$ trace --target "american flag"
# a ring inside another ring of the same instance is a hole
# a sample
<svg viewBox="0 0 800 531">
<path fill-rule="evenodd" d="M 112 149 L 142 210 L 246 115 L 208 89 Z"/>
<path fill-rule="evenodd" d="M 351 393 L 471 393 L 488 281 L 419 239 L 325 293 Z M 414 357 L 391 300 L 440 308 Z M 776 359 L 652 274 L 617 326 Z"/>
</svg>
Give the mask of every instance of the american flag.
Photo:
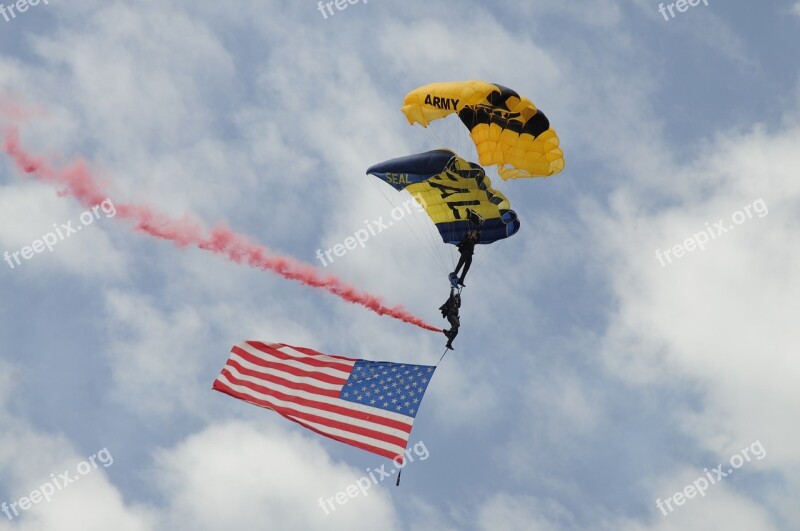
<svg viewBox="0 0 800 531">
<path fill-rule="evenodd" d="M 250 403 L 273 410 L 286 418 L 325 436 L 392 459 L 402 456 L 407 446 L 413 422 L 435 368 L 431 366 L 372 361 L 325 354 L 310 349 L 283 344 L 247 341 L 233 347 L 230 358 L 213 385 L 213 389 Z"/>
</svg>

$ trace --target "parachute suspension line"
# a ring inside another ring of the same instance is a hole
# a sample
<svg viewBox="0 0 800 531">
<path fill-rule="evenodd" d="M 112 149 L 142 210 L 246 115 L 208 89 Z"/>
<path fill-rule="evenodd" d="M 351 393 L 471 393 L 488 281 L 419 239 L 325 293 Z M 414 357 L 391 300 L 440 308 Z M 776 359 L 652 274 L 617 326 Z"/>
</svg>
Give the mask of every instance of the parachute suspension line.
<svg viewBox="0 0 800 531">
<path fill-rule="evenodd" d="M 500 242 L 496 242 L 490 246 L 491 248 L 487 253 L 483 253 L 478 260 L 474 260 L 474 267 L 479 268 L 481 264 L 482 264 L 497 250 L 499 246 L 496 244 Z"/>
<path fill-rule="evenodd" d="M 437 251 L 435 244 L 431 240 L 430 234 L 428 234 L 428 243 L 424 242 L 417 231 L 409 224 L 405 216 L 403 216 L 403 222 L 421 245 L 435 261 L 439 262 L 440 267 L 446 267 L 445 261 Z M 392 200 L 377 180 L 370 176 L 367 176 L 373 184 L 380 192 L 386 202 L 394 208 L 396 206 Z M 424 230 L 419 231 L 424 234 Z"/>
<path fill-rule="evenodd" d="M 435 149 L 447 149 L 452 151 L 461 157 L 472 162 L 478 163 L 477 151 L 469 133 L 460 120 L 455 114 L 447 117 L 431 122 L 425 127 L 419 124 L 415 125 L 424 131 L 426 135 L 435 145 Z"/>
<path fill-rule="evenodd" d="M 436 365 L 437 368 L 442 361 L 449 349 L 445 348 L 445 349 L 439 360 Z"/>
<path fill-rule="evenodd" d="M 416 224 L 420 228 L 419 233 L 423 238 L 427 239 L 428 244 L 429 254 L 437 260 L 442 271 L 450 272 L 454 269 L 456 260 L 453 251 L 443 244 L 440 233 L 436 224 L 426 223 L 414 215 Z M 416 124 L 415 127 L 422 129 L 427 137 L 436 145 L 436 149 L 447 149 L 448 144 L 443 141 L 434 128 L 426 127 Z M 452 239 L 453 234 L 450 234 L 450 239 Z M 426 149 L 434 149 L 427 147 L 426 145 Z"/>
<path fill-rule="evenodd" d="M 506 196 L 508 196 L 506 188 L 507 189 L 511 180 L 505 180 L 500 177 L 499 170 L 497 165 L 492 165 L 484 168 L 486 175 L 491 180 L 491 186 Z M 474 266 L 478 267 L 489 259 L 496 250 L 500 247 L 495 244 L 502 242 L 496 242 L 491 246 L 491 250 L 487 253 L 481 255 L 480 259 L 475 261 Z"/>
<path fill-rule="evenodd" d="M 508 182 L 500 177 L 499 170 L 497 165 L 491 165 L 484 168 L 484 172 L 491 183 L 491 186 L 507 197 L 506 189 L 508 185 Z M 474 261 L 474 266 L 478 268 L 487 261 L 490 256 L 500 247 L 496 244 L 503 242 L 496 242 L 491 248 L 488 253 L 482 253 L 479 259 Z"/>
<path fill-rule="evenodd" d="M 413 216 L 420 235 L 427 240 L 428 248 L 433 252 L 429 253 L 437 260 L 442 271 L 452 271 L 453 254 L 444 246 L 438 228 L 428 219 L 422 220 L 417 216 Z M 416 197 L 412 200 L 416 201 Z M 448 267 L 448 261 L 450 264 Z"/>
<path fill-rule="evenodd" d="M 500 191 L 503 195 L 508 196 L 506 190 L 509 181 L 502 179 L 499 174 L 499 170 L 497 165 L 492 165 L 484 169 L 487 176 L 490 180 L 492 184 L 492 187 Z"/>
<path fill-rule="evenodd" d="M 415 216 L 415 220 L 418 226 L 429 242 L 429 246 L 433 249 L 440 267 L 444 271 L 449 271 L 448 266 L 448 262 L 452 262 L 452 257 L 441 239 L 441 236 L 436 225 L 429 220 L 420 220 L 419 217 Z M 424 222 L 425 228 L 421 227 Z"/>
<path fill-rule="evenodd" d="M 470 134 L 456 114 L 429 123 L 426 128 L 416 123 L 416 127 L 421 128 L 429 139 L 435 144 L 436 148 L 443 148 L 452 151 L 465 160 L 479 164 L 479 160 L 477 150 Z M 450 265 L 448 272 L 454 271 L 459 254 L 452 248 L 449 253 Z M 495 177 L 489 176 L 492 185 L 500 181 L 505 184 L 493 166 L 484 170 L 493 172 Z M 453 226 L 447 234 L 449 241 L 457 240 L 457 229 Z M 471 269 L 478 269 L 483 260 L 473 262 Z"/>
<path fill-rule="evenodd" d="M 436 225 L 429 220 L 422 220 L 417 216 L 413 216 L 416 224 L 422 234 L 427 238 L 429 246 L 434 252 L 436 258 L 440 266 L 444 270 L 446 270 L 448 261 L 452 261 L 452 257 L 447 255 L 449 254 L 441 240 L 441 236 Z"/>
</svg>

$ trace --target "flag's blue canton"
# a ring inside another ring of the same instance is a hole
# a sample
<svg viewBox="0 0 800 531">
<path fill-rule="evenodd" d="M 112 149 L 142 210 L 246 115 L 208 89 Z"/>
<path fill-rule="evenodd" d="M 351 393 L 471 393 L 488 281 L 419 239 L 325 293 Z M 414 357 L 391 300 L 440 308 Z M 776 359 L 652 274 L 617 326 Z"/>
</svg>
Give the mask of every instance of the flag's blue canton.
<svg viewBox="0 0 800 531">
<path fill-rule="evenodd" d="M 433 375 L 435 367 L 431 366 L 404 364 L 358 360 L 340 394 L 341 399 L 409 416 L 415 417 L 425 391 Z"/>
</svg>

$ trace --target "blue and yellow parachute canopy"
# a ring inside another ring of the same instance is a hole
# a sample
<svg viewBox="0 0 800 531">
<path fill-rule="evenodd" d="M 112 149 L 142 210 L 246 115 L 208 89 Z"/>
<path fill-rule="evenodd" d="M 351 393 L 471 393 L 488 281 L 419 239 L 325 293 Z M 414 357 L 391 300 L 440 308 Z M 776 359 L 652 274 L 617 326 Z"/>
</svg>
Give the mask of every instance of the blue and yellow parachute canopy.
<svg viewBox="0 0 800 531">
<path fill-rule="evenodd" d="M 492 188 L 490 179 L 479 165 L 466 161 L 449 150 L 440 149 L 393 159 L 371 166 L 366 172 L 382 180 L 398 190 L 406 190 L 414 196 L 435 224 L 445 243 L 457 244 L 469 230 L 476 228 L 479 218 L 484 221 L 480 225 L 480 243 L 487 244 L 512 236 L 520 229 L 520 223 L 507 198 L 500 192 Z"/>
</svg>

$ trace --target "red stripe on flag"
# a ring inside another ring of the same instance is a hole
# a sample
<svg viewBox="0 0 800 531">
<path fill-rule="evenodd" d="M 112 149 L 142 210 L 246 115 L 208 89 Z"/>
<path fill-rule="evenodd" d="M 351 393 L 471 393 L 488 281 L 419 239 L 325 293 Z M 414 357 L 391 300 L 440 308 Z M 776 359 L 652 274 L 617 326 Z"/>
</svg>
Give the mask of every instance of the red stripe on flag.
<svg viewBox="0 0 800 531">
<path fill-rule="evenodd" d="M 360 426 L 350 424 L 313 414 L 274 404 L 268 401 L 251 396 L 235 390 L 231 388 L 222 382 L 218 382 L 220 387 L 214 387 L 234 397 L 261 407 L 273 410 L 288 418 L 303 420 L 363 436 L 372 439 L 396 445 L 405 448 L 408 441 L 408 437 L 403 438 Z M 331 433 L 321 432 L 317 427 L 317 431 L 327 436 L 332 437 Z M 302 424 L 307 427 L 312 427 L 305 424 Z"/>
<path fill-rule="evenodd" d="M 291 360 L 317 367 L 322 367 L 335 369 L 348 373 L 352 370 L 352 364 L 344 364 L 332 362 L 328 362 L 317 359 L 317 356 L 322 356 L 335 357 L 319 353 L 306 357 L 302 357 L 292 356 L 270 346 L 259 342 L 248 342 L 249 345 L 264 353 L 283 360 Z"/>
<path fill-rule="evenodd" d="M 277 349 L 284 348 L 290 348 L 298 351 L 310 356 L 323 356 L 354 362 L 359 361 L 359 359 L 338 355 L 327 354 L 305 347 L 301 347 L 280 343 L 266 343 L 258 341 L 245 341 L 250 344 L 258 344 L 263 345 Z"/>
<path fill-rule="evenodd" d="M 317 371 L 303 369 L 278 362 L 271 362 L 256 356 L 236 346 L 232 348 L 232 352 L 247 360 L 249 362 L 261 366 L 265 368 L 278 370 L 302 377 L 312 377 L 331 384 L 343 385 L 347 382 L 347 378 L 340 378 Z M 352 368 L 349 366 L 346 372 L 350 372 Z"/>
<path fill-rule="evenodd" d="M 248 388 L 265 395 L 271 396 L 278 399 L 321 410 L 336 413 L 356 419 L 383 425 L 392 428 L 408 432 L 412 429 L 410 425 L 405 423 L 381 416 L 378 408 L 373 408 L 376 412 L 372 414 L 346 407 L 347 401 L 337 399 L 343 406 L 335 405 L 299 397 L 294 395 L 288 394 L 251 382 L 239 379 L 232 375 L 226 365 L 222 372 L 231 382 Z"/>
<path fill-rule="evenodd" d="M 243 367 L 240 363 L 235 360 L 229 360 L 225 367 L 235 367 L 239 373 L 267 382 L 291 388 L 334 398 L 339 398 L 340 390 L 321 388 L 308 383 L 303 383 L 297 382 L 276 376 L 264 373 Z"/>
</svg>

